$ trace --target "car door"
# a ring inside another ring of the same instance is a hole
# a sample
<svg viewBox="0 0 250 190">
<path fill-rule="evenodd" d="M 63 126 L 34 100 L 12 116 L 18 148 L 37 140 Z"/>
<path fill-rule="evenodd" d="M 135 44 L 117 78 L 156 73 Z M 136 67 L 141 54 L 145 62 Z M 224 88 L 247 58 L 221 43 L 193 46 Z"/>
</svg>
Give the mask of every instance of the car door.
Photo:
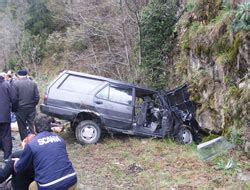
<svg viewBox="0 0 250 190">
<path fill-rule="evenodd" d="M 101 115 L 104 121 L 105 125 L 105 126 L 120 129 L 124 129 L 126 130 L 131 128 L 132 120 L 133 106 L 132 104 L 133 100 L 132 96 L 133 88 L 131 87 L 124 86 L 120 85 L 108 84 L 108 85 L 101 89 L 96 95 L 94 99 L 95 108 L 96 108 Z"/>
</svg>

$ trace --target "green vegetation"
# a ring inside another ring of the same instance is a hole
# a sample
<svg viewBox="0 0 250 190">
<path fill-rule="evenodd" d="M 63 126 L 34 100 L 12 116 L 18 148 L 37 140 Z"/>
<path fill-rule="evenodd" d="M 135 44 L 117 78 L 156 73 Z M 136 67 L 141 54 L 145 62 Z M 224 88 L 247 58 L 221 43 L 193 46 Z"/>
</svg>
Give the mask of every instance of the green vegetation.
<svg viewBox="0 0 250 190">
<path fill-rule="evenodd" d="M 213 55 L 215 55 L 222 51 L 227 51 L 227 48 L 230 49 L 229 36 L 228 24 L 232 23 L 232 19 L 233 11 L 227 7 L 216 14 L 218 15 L 214 17 L 210 21 L 205 24 L 201 22 L 197 19 L 193 21 L 189 28 L 190 29 L 186 32 L 181 40 L 182 42 L 182 48 L 185 52 L 186 51 L 192 48 L 195 52 L 197 56 L 202 57 L 206 56 L 209 57 Z"/>
<path fill-rule="evenodd" d="M 25 30 L 20 41 L 21 50 L 23 59 L 29 63 L 29 64 L 33 64 L 33 67 L 36 67 L 35 65 L 40 65 L 45 57 L 49 55 L 51 56 L 55 53 L 59 51 L 63 52 L 63 47 L 61 41 L 62 40 L 54 41 L 51 45 L 51 41 L 47 42 L 48 38 L 51 39 L 50 35 L 54 36 L 53 35 L 55 31 L 59 30 L 63 31 L 66 26 L 65 22 L 64 24 L 53 16 L 53 14 L 48 8 L 48 0 L 35 1 L 37 0 L 28 0 L 28 11 L 27 9 L 28 18 L 25 22 L 24 26 Z M 18 66 L 20 67 L 24 67 L 23 63 Z M 36 71 L 35 71 L 34 75 L 37 75 Z M 25 67 L 31 67 L 30 65 Z"/>
<path fill-rule="evenodd" d="M 241 4 L 240 4 L 237 9 L 233 23 L 233 25 L 232 26 L 234 31 L 245 30 L 245 31 L 249 31 L 250 29 L 250 13 L 249 15 L 250 9 L 250 2 L 246 2 Z"/>
<path fill-rule="evenodd" d="M 199 1 L 195 0 L 188 0 L 186 4 L 186 8 L 188 12 L 194 11 L 195 7 L 196 9 L 197 3 Z"/>
<path fill-rule="evenodd" d="M 32 35 L 42 35 L 42 36 L 50 34 L 56 29 L 56 25 L 54 22 L 51 11 L 48 9 L 46 4 L 47 2 L 47 0 L 39 0 L 41 1 L 33 0 L 28 0 L 29 8 L 28 10 L 29 18 L 25 24 L 25 29 L 29 31 Z"/>
<path fill-rule="evenodd" d="M 8 62 L 7 64 L 10 70 L 16 70 L 18 65 L 18 61 L 17 57 L 12 57 Z"/>
<path fill-rule="evenodd" d="M 248 90 L 246 89 L 240 89 L 231 83 L 231 85 L 227 87 L 227 92 L 224 99 L 225 101 L 224 107 L 225 117 L 225 135 L 226 135 L 231 138 L 235 136 L 237 136 L 237 138 L 241 138 L 240 137 L 239 129 L 243 126 L 247 126 L 248 117 L 247 110 L 248 94 Z M 240 139 L 236 141 L 239 142 Z"/>
<path fill-rule="evenodd" d="M 233 127 L 229 128 L 228 136 L 229 136 L 228 138 L 231 143 L 236 144 L 242 144 L 243 142 L 241 138 L 240 132 L 239 129 L 236 128 L 236 127 Z"/>
<path fill-rule="evenodd" d="M 141 36 L 142 58 L 142 66 L 148 76 L 149 84 L 157 89 L 162 89 L 166 85 L 166 81 L 169 74 L 166 66 L 165 57 L 170 55 L 170 53 L 174 46 L 174 41 L 173 37 L 174 25 L 176 24 L 176 20 L 175 16 L 176 12 L 176 8 L 173 1 L 152 0 L 149 4 L 143 11 L 141 15 Z"/>
<path fill-rule="evenodd" d="M 221 10 L 222 0 L 198 0 L 194 9 L 195 12 L 197 16 L 197 20 L 204 23 L 208 23 L 209 22 L 213 19 L 218 15 L 220 8 Z"/>
</svg>

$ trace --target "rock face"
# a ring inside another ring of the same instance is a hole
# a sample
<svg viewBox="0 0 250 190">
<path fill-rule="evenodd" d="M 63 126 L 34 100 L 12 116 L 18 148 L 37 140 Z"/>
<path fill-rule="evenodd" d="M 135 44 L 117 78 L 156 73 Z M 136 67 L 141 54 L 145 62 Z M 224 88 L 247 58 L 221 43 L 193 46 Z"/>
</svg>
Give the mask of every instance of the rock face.
<svg viewBox="0 0 250 190">
<path fill-rule="evenodd" d="M 201 58 L 201 57 L 196 56 L 194 50 L 191 49 L 189 53 L 189 61 L 187 67 L 189 78 L 191 78 L 199 72 L 205 72 L 204 76 L 200 78 L 197 85 L 200 90 L 199 95 L 200 106 L 198 110 L 198 117 L 199 123 L 203 126 L 207 128 L 213 129 L 224 128 L 227 122 L 227 119 L 225 111 L 225 106 L 230 106 L 235 107 L 239 106 L 238 97 L 228 99 L 227 96 L 229 89 L 226 83 L 227 77 L 229 74 L 236 82 L 236 88 L 240 90 L 245 90 L 248 88 L 246 84 L 247 82 L 247 74 L 249 71 L 249 49 L 250 45 L 249 40 L 249 36 L 245 35 L 243 41 L 243 45 L 239 47 L 236 62 L 236 68 L 230 70 L 231 74 L 224 64 L 216 63 L 216 57 L 211 58 L 215 61 L 210 61 L 211 59 L 205 57 Z M 232 109 L 230 115 L 231 116 L 236 116 L 241 114 L 237 113 L 237 109 Z M 247 94 L 239 94 L 240 96 Z"/>
<path fill-rule="evenodd" d="M 215 128 L 220 128 L 223 124 L 223 110 L 222 108 L 224 104 L 224 97 L 221 95 L 225 92 L 226 88 L 223 82 L 224 80 L 224 74 L 223 69 L 221 65 L 214 64 L 214 65 L 209 64 L 205 61 L 195 57 L 194 55 L 195 53 L 190 49 L 190 58 L 188 66 L 188 71 L 190 78 L 198 72 L 205 72 L 204 81 L 199 81 L 198 85 L 201 90 L 200 95 L 201 105 L 201 109 L 199 110 L 198 119 L 201 125 L 204 127 L 212 129 Z M 207 107 L 205 105 L 207 101 Z"/>
<path fill-rule="evenodd" d="M 182 80 L 188 81 L 190 85 L 190 89 L 191 99 L 197 103 L 197 113 L 196 117 L 200 125 L 203 127 L 215 130 L 222 130 L 226 133 L 234 128 L 238 130 L 242 128 L 246 128 L 246 130 L 250 130 L 247 126 L 247 120 L 248 86 L 249 61 L 250 35 L 249 31 L 234 29 L 235 13 L 238 11 L 237 6 L 240 2 L 224 2 L 233 9 L 227 10 L 223 10 L 223 3 L 219 5 L 211 1 L 198 1 L 196 5 L 186 1 L 180 3 L 186 3 L 186 9 L 177 25 L 177 31 L 178 35 L 177 40 L 176 55 L 174 63 L 176 68 L 173 75 L 170 78 L 177 76 L 173 81 L 183 82 Z M 246 142 L 249 137 L 249 133 L 241 131 L 241 135 Z M 201 11 L 206 7 L 210 11 Z M 214 10 L 213 14 L 209 13 Z"/>
<path fill-rule="evenodd" d="M 230 128 L 235 128 L 240 129 L 239 135 L 243 141 L 247 157 L 250 158 L 250 128 L 247 123 L 247 108 L 249 85 L 248 75 L 250 68 L 249 58 L 250 40 L 250 35 L 245 35 L 241 46 L 239 47 L 235 62 L 235 67 L 229 70 L 225 65 L 216 62 L 216 57 L 212 58 L 215 60 L 212 64 L 208 58 L 198 58 L 195 55 L 194 50 L 190 50 L 189 55 L 189 60 L 187 68 L 189 77 L 190 78 L 199 72 L 203 72 L 207 73 L 203 76 L 203 80 L 198 81 L 198 86 L 197 88 L 201 90 L 199 93 L 199 104 L 197 118 L 201 126 L 207 128 L 215 130 L 230 130 Z M 234 80 L 234 85 L 227 84 Z"/>
<path fill-rule="evenodd" d="M 189 58 L 188 69 L 189 78 L 190 78 L 200 72 L 204 72 L 202 81 L 198 81 L 198 88 L 202 90 L 199 92 L 201 108 L 198 112 L 198 119 L 201 125 L 207 128 L 213 129 L 214 128 L 220 128 L 223 124 L 223 117 L 224 113 L 223 109 L 224 101 L 224 96 L 222 96 L 226 89 L 225 84 L 223 83 L 225 75 L 222 65 L 217 64 L 213 63 L 207 64 L 209 60 L 208 58 L 203 59 L 196 57 L 194 51 L 190 49 L 190 54 Z"/>
<path fill-rule="evenodd" d="M 248 158 L 250 159 L 250 140 L 248 140 L 245 144 L 245 153 L 246 153 Z"/>
</svg>

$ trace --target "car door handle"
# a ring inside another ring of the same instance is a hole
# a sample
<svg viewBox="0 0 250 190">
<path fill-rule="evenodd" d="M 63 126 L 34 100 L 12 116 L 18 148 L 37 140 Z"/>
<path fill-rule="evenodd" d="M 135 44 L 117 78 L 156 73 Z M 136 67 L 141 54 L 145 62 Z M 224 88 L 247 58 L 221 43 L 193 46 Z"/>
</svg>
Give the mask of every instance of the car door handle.
<svg viewBox="0 0 250 190">
<path fill-rule="evenodd" d="M 95 101 L 93 101 L 97 104 L 103 104 L 103 102 L 99 100 Z"/>
</svg>

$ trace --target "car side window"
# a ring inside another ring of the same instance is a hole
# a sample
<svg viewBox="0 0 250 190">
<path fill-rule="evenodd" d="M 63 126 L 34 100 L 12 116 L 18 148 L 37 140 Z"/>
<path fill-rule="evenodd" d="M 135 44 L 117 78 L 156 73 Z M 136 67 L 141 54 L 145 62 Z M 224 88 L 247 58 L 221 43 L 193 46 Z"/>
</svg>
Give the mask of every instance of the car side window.
<svg viewBox="0 0 250 190">
<path fill-rule="evenodd" d="M 72 75 L 69 75 L 59 87 L 59 89 L 71 91 L 78 92 L 82 93 L 83 92 L 87 93 L 94 89 L 94 88 L 102 83 L 102 81 L 98 80 L 89 79 L 89 78 L 80 77 Z"/>
<path fill-rule="evenodd" d="M 132 103 L 132 89 L 127 89 L 116 87 L 112 87 L 111 85 L 110 89 L 109 100 L 122 103 L 125 104 L 131 105 Z"/>
<path fill-rule="evenodd" d="M 132 105 L 132 88 L 124 88 L 113 86 L 107 86 L 99 92 L 96 96 L 97 97 L 103 99 L 104 99 L 115 102 L 130 105 Z"/>
<path fill-rule="evenodd" d="M 106 87 L 102 89 L 99 93 L 96 94 L 96 97 L 99 98 L 108 100 L 109 98 L 109 86 L 106 86 Z"/>
</svg>

